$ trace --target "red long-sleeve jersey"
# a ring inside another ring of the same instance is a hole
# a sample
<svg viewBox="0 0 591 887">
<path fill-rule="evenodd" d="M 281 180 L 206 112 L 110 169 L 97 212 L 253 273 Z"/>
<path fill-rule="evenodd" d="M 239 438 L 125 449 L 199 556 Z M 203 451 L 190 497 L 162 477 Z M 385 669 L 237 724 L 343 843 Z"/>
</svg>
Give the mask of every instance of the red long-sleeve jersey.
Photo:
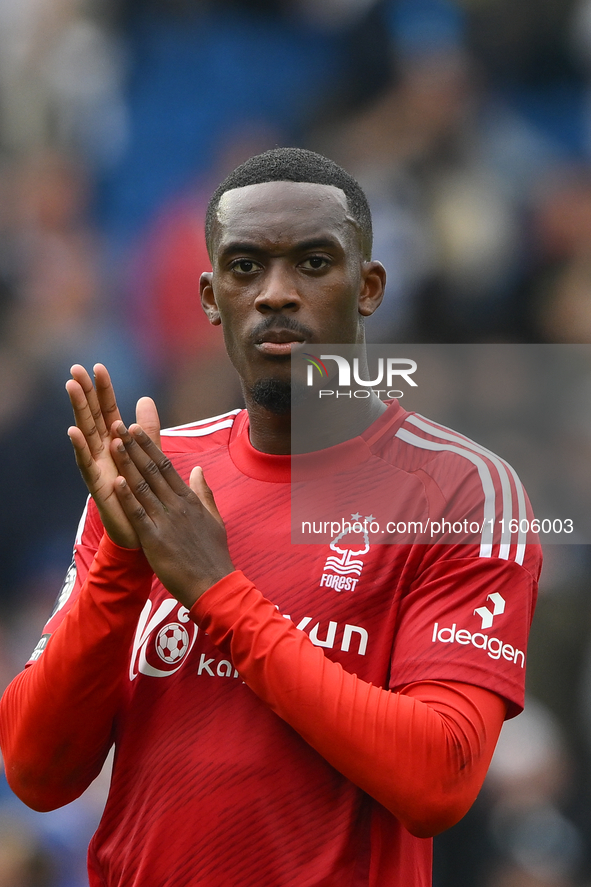
<svg viewBox="0 0 591 887">
<path fill-rule="evenodd" d="M 451 824 L 469 806 L 480 786 L 506 708 L 514 714 L 522 703 L 526 639 L 533 608 L 539 564 L 538 547 L 494 542 L 489 550 L 477 545 L 372 545 L 362 556 L 353 591 L 327 584 L 323 577 L 339 575 L 332 547 L 290 545 L 289 458 L 258 453 L 249 444 L 246 415 L 239 412 L 164 434 L 165 448 L 183 475 L 201 463 L 227 526 L 231 556 L 239 570 L 206 592 L 189 613 L 152 578 L 140 552 L 124 552 L 105 539 L 97 515 L 92 505 L 79 531 L 74 567 L 58 611 L 48 623 L 46 648 L 6 692 L 0 712 L 2 740 L 10 783 L 32 805 L 44 809 L 72 800 L 90 782 L 114 740 L 116 749 L 112 788 L 89 854 L 90 884 L 144 887 L 258 885 L 427 885 L 430 881 L 430 842 L 423 837 Z M 413 444 L 411 435 L 431 444 L 439 439 L 437 425 L 419 435 L 409 416 L 395 404 L 358 441 L 359 448 L 398 470 L 403 501 L 406 483 L 432 510 L 435 485 L 438 500 L 461 492 L 477 511 L 487 500 L 476 458 L 486 464 L 503 514 L 521 501 L 513 473 L 510 502 L 500 466 L 459 436 L 452 451 Z M 349 441 L 343 458 L 356 458 Z"/>
</svg>

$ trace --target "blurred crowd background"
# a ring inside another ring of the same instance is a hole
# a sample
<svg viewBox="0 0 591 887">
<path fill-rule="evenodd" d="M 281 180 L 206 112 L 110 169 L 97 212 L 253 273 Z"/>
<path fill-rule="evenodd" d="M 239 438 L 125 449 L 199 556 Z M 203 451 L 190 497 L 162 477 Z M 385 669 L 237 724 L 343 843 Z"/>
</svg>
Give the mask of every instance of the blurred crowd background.
<svg viewBox="0 0 591 887">
<path fill-rule="evenodd" d="M 198 276 L 209 267 L 201 227 L 208 197 L 221 178 L 248 155 L 279 145 L 298 145 L 325 152 L 357 176 L 371 200 L 375 225 L 375 254 L 388 268 L 387 299 L 367 330 L 372 342 L 591 343 L 591 0 L 203 0 L 0 0 L 0 683 L 7 684 L 33 650 L 70 560 L 72 540 L 85 497 L 66 434 L 71 418 L 64 386 L 72 362 L 108 364 L 127 419 L 139 395 L 156 396 L 165 425 L 192 421 L 242 404 L 218 329 L 209 327 L 198 305 Z M 590 887 L 591 876 L 591 556 L 586 546 L 549 546 L 529 655 L 529 708 L 505 727 L 486 786 L 473 810 L 460 825 L 436 840 L 434 887 Z M 86 846 L 99 816 L 109 778 L 106 771 L 80 800 L 53 814 L 32 814 L 0 782 L 0 887 L 84 887 Z M 591 451 L 590 391 L 584 385 L 572 407 L 580 413 L 581 453 Z"/>
</svg>

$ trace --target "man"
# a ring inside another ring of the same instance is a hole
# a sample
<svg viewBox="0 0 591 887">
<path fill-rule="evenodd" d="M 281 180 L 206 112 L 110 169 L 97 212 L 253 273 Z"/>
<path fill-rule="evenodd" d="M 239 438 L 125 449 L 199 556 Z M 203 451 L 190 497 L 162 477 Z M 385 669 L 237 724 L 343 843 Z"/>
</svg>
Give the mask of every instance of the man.
<svg viewBox="0 0 591 887">
<path fill-rule="evenodd" d="M 107 371 L 98 365 L 94 385 L 82 367 L 74 366 L 68 388 L 78 426 L 69 430 L 79 467 L 93 497 L 77 534 L 74 565 L 31 664 L 8 688 L 1 704 L 1 738 L 9 784 L 34 809 L 49 810 L 77 797 L 98 773 L 113 741 L 116 751 L 110 796 L 89 852 L 90 884 L 117 887 L 388 885 L 423 887 L 431 883 L 431 835 L 453 824 L 466 812 L 481 787 L 503 719 L 522 708 L 524 654 L 539 571 L 539 548 L 495 535 L 490 544 L 369 546 L 353 593 L 320 586 L 331 552 L 328 546 L 290 545 L 290 360 L 292 351 L 324 342 L 363 344 L 363 319 L 379 307 L 385 283 L 382 265 L 371 260 L 371 223 L 365 198 L 356 182 L 335 164 L 311 152 L 280 148 L 245 162 L 218 188 L 208 210 L 207 237 L 214 270 L 201 279 L 201 299 L 210 322 L 222 325 L 228 353 L 241 378 L 247 408 L 162 433 L 164 456 L 157 445 L 158 421 L 153 401 L 139 400 L 136 425 L 127 428 L 120 419 Z M 464 503 L 467 513 L 507 518 L 526 506 L 519 480 L 499 459 L 461 436 L 371 397 L 360 401 L 350 428 L 336 427 L 337 444 L 327 452 L 333 470 L 387 465 L 397 476 L 391 499 L 404 498 L 436 514 L 442 501 Z M 476 631 L 494 618 L 494 634 Z"/>
</svg>

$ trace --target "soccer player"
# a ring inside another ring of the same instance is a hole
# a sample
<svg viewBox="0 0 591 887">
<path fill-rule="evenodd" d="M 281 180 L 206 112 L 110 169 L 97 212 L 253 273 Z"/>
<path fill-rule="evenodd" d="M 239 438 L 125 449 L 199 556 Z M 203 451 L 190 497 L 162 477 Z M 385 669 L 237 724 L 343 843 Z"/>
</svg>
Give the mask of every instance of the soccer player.
<svg viewBox="0 0 591 887">
<path fill-rule="evenodd" d="M 49 810 L 75 799 L 99 772 L 113 742 L 115 755 L 111 788 L 102 819 L 88 852 L 91 887 L 427 887 L 431 882 L 431 836 L 455 823 L 467 811 L 480 789 L 504 718 L 518 713 L 523 704 L 524 658 L 540 566 L 539 548 L 496 529 L 496 522 L 526 515 L 527 501 L 515 472 L 490 452 L 450 430 L 372 397 L 359 402 L 354 426 L 327 454 L 330 471 L 387 468 L 394 479 L 390 498 L 434 517 L 450 501 L 469 519 L 493 514 L 494 534 L 461 544 L 367 545 L 356 558 L 353 589 L 325 579 L 340 574 L 334 547 L 290 543 L 290 359 L 293 348 L 325 342 L 363 344 L 363 320 L 380 305 L 385 283 L 383 267 L 371 259 L 371 220 L 363 192 L 350 176 L 325 157 L 297 149 L 278 149 L 252 158 L 232 173 L 211 198 L 206 233 L 214 271 L 201 277 L 201 300 L 211 323 L 222 325 L 228 353 L 241 378 L 247 408 L 163 432 L 160 450 L 156 409 L 149 399 L 139 400 L 136 425 L 123 425 L 106 368 L 95 366 L 95 385 L 80 365 L 67 385 L 77 421 L 70 438 L 91 496 L 76 537 L 74 561 L 39 646 L 2 698 L 0 732 L 8 780 L 16 793 L 36 810 Z"/>
</svg>

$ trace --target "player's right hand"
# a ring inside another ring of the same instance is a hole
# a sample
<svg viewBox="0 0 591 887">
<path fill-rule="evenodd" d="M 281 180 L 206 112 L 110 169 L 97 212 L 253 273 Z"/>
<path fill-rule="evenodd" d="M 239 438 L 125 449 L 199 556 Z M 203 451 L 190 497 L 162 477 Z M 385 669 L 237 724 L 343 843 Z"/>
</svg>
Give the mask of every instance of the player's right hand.
<svg viewBox="0 0 591 887">
<path fill-rule="evenodd" d="M 136 548 L 140 546 L 139 538 L 125 514 L 114 490 L 114 483 L 119 473 L 110 452 L 111 434 L 109 430 L 114 422 L 121 419 L 112 383 L 107 368 L 98 363 L 94 367 L 94 384 L 85 368 L 75 364 L 71 369 L 72 379 L 65 384 L 73 408 L 76 425 L 67 430 L 74 449 L 77 465 L 92 497 L 96 504 L 105 529 L 112 540 L 121 547 Z M 160 447 L 160 425 L 156 407 L 152 398 L 144 397 L 138 401 L 136 409 L 136 420 L 156 444 Z"/>
</svg>

